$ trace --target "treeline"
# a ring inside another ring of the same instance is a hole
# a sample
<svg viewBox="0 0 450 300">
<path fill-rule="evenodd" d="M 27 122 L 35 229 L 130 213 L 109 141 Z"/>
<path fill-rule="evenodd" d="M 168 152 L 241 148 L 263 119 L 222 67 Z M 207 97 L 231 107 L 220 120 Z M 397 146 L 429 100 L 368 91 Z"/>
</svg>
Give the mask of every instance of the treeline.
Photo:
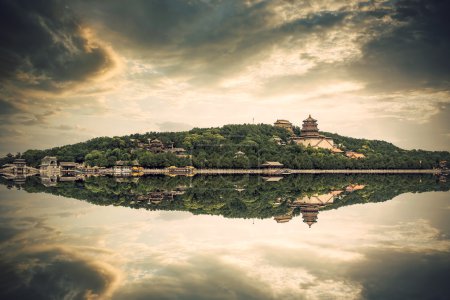
<svg viewBox="0 0 450 300">
<path fill-rule="evenodd" d="M 279 161 L 289 168 L 302 169 L 427 169 L 436 167 L 440 160 L 450 160 L 450 153 L 443 151 L 403 150 L 390 143 L 382 141 L 350 138 L 330 133 L 322 133 L 328 136 L 332 137 L 341 149 L 354 151 L 365 154 L 366 158 L 362 159 L 350 159 L 341 154 L 334 154 L 324 149 L 315 149 L 294 144 L 290 142 L 288 132 L 284 129 L 264 124 L 245 124 L 243 125 L 228 125 L 218 128 L 197 128 L 184 132 L 151 132 L 144 134 L 136 134 L 120 137 L 103 137 L 95 138 L 86 142 L 43 150 L 29 150 L 19 155 L 9 155 L 0 159 L 0 165 L 11 162 L 17 157 L 25 158 L 29 165 L 37 167 L 44 156 L 56 156 L 59 161 L 72 161 L 93 166 L 110 167 L 118 160 L 130 162 L 137 159 L 142 166 L 159 168 L 173 165 L 178 166 L 184 166 L 191 165 L 197 168 L 257 168 L 266 161 Z M 176 147 L 186 149 L 189 156 L 185 157 L 179 157 L 172 153 L 160 153 L 156 154 L 138 147 L 138 143 L 148 143 L 148 139 L 160 139 L 166 145 L 172 144 Z M 275 140 L 279 138 L 285 145 L 281 145 Z M 295 127 L 294 131 L 299 135 L 299 128 Z"/>
</svg>

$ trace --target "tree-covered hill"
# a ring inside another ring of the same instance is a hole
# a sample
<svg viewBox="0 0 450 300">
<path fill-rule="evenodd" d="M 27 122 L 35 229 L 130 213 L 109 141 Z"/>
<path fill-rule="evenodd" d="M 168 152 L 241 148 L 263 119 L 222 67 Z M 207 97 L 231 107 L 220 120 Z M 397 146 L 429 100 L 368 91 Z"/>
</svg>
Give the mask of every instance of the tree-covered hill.
<svg viewBox="0 0 450 300">
<path fill-rule="evenodd" d="M 438 152 L 418 150 L 407 151 L 384 141 L 351 138 L 331 133 L 322 132 L 325 136 L 330 136 L 344 150 L 353 150 L 364 154 L 367 158 L 361 159 L 350 159 L 341 154 L 334 154 L 324 149 L 315 149 L 294 144 L 290 142 L 290 133 L 285 129 L 265 124 L 243 124 L 241 125 L 227 125 L 216 128 L 195 128 L 189 131 L 181 132 L 150 132 L 143 134 L 135 134 L 119 137 L 98 137 L 85 142 L 42 150 L 28 150 L 21 154 L 30 166 L 38 166 L 43 156 L 56 156 L 59 161 L 72 161 L 105 167 L 112 167 L 117 160 L 129 161 L 138 160 L 144 167 L 165 167 L 173 165 L 180 166 L 192 165 L 198 168 L 256 168 L 266 161 L 278 161 L 290 168 L 311 169 L 360 169 L 383 168 L 391 169 L 400 168 L 404 169 L 419 168 L 426 169 L 436 167 L 438 160 L 450 160 L 449 152 L 442 151 Z M 141 144 L 148 144 L 149 139 L 159 139 L 163 144 L 188 150 L 185 156 L 178 156 L 173 153 L 154 153 L 143 148 Z M 17 155 L 9 155 L 0 159 L 0 165 L 11 162 Z M 294 133 L 299 134 L 300 128 L 294 127 Z"/>
</svg>

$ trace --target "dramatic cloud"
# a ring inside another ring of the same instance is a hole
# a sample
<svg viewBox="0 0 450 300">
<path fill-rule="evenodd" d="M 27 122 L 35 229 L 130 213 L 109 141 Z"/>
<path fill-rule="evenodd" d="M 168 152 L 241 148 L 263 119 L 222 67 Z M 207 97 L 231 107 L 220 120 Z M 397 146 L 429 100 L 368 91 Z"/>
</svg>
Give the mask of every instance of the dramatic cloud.
<svg viewBox="0 0 450 300">
<path fill-rule="evenodd" d="M 83 81 L 104 71 L 110 67 L 112 63 L 105 49 L 89 39 L 89 35 L 71 11 L 61 1 L 2 1 L 0 8 L 0 25 L 2 29 L 0 33 L 1 44 L 0 51 L 2 57 L 0 67 L 0 80 L 5 81 L 12 81 L 16 84 L 29 88 L 44 89 L 61 89 L 70 83 Z"/>
<path fill-rule="evenodd" d="M 413 0 L 396 2 L 393 11 L 383 17 L 390 17 L 394 26 L 381 32 L 362 47 L 363 56 L 355 65 L 357 75 L 362 76 L 370 83 L 370 87 L 385 91 L 391 89 L 408 89 L 435 88 L 449 91 L 450 84 L 450 56 L 448 55 L 450 47 L 450 19 L 448 15 L 450 5 L 449 1 L 435 0 Z"/>
<path fill-rule="evenodd" d="M 275 1 L 255 0 L 205 1 L 201 0 L 133 1 L 67 0 L 40 1 L 2 1 L 0 5 L 0 96 L 1 119 L 5 132 L 19 130 L 29 137 L 28 141 L 10 143 L 11 137 L 0 144 L 0 152 L 23 150 L 33 147 L 44 148 L 70 142 L 68 137 L 54 138 L 62 128 L 72 128 L 70 141 L 82 141 L 87 135 L 76 135 L 78 123 L 92 136 L 118 135 L 157 130 L 185 130 L 191 127 L 207 127 L 233 123 L 258 122 L 271 123 L 278 118 L 287 118 L 298 125 L 310 112 L 318 119 L 323 130 L 334 128 L 340 134 L 388 140 L 402 147 L 450 150 L 449 127 L 434 125 L 449 111 L 444 108 L 450 104 L 450 39 L 448 11 L 448 1 L 430 0 Z M 421 136 L 404 126 L 426 128 Z M 43 130 L 47 131 L 47 139 L 30 139 Z"/>
</svg>

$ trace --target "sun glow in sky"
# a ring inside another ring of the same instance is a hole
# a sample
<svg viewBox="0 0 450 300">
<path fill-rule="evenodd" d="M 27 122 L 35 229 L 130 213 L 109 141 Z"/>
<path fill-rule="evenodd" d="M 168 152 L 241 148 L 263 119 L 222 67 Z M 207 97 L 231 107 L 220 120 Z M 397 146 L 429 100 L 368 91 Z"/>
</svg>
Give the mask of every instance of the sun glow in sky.
<svg viewBox="0 0 450 300">
<path fill-rule="evenodd" d="M 271 123 L 280 118 L 287 119 L 298 126 L 309 113 L 319 120 L 319 129 L 349 136 L 386 140 L 406 149 L 450 150 L 450 25 L 448 15 L 450 4 L 445 1 L 410 0 L 406 1 L 257 1 L 222 1 L 192 0 L 147 1 L 141 0 L 123 1 L 115 0 L 34 1 L 19 0 L 0 2 L 0 153 L 23 151 L 30 148 L 44 148 L 82 141 L 98 136 L 110 136 L 151 131 L 175 131 L 237 123 Z"/>
</svg>

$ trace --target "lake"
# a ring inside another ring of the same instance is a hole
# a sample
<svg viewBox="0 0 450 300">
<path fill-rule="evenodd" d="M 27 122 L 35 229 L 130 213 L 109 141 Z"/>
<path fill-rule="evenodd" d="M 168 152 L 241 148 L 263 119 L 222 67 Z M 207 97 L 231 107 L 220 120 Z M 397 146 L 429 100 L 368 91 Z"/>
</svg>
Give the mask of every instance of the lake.
<svg viewBox="0 0 450 300">
<path fill-rule="evenodd" d="M 30 177 L 23 181 L 0 180 L 0 230 L 1 299 L 450 299 L 450 184 L 443 178 L 427 175 L 289 175 L 284 177 L 222 176 L 116 178 L 110 177 Z"/>
</svg>

